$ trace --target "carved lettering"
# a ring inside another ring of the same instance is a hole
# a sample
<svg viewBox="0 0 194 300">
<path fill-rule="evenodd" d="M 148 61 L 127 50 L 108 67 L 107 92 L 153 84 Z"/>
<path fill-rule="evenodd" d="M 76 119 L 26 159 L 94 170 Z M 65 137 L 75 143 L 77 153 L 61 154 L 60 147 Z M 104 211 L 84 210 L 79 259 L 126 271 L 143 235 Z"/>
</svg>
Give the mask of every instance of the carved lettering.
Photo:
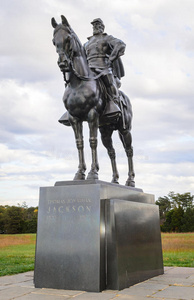
<svg viewBox="0 0 194 300">
<path fill-rule="evenodd" d="M 76 212 L 80 214 L 89 213 L 91 212 L 92 206 L 87 205 L 83 204 L 84 205 L 60 205 L 59 207 L 50 205 L 47 210 L 47 215 L 56 215 L 57 213 L 61 214 L 72 213 L 76 213 Z"/>
<path fill-rule="evenodd" d="M 86 206 L 86 210 L 90 212 L 91 212 L 91 206 Z"/>
<path fill-rule="evenodd" d="M 48 204 L 60 204 L 60 200 L 57 200 L 53 199 L 55 200 L 48 200 Z"/>
<path fill-rule="evenodd" d="M 60 206 L 58 209 L 59 214 L 60 213 L 63 213 L 63 206 Z"/>
<path fill-rule="evenodd" d="M 66 208 L 65 206 L 66 212 L 70 212 L 70 210 L 69 206 L 66 206 Z"/>
<path fill-rule="evenodd" d="M 56 199 L 48 200 L 48 203 L 49 205 L 54 204 L 67 204 L 82 203 L 91 203 L 91 199 L 87 198 L 83 198 L 77 199 L 70 198 L 68 199 L 62 199 L 60 200 Z"/>
<path fill-rule="evenodd" d="M 83 206 L 79 206 L 78 209 L 79 212 L 83 212 L 84 211 L 84 207 Z"/>
<path fill-rule="evenodd" d="M 72 206 L 73 211 L 75 212 L 76 211 L 76 207 L 74 206 Z"/>
</svg>

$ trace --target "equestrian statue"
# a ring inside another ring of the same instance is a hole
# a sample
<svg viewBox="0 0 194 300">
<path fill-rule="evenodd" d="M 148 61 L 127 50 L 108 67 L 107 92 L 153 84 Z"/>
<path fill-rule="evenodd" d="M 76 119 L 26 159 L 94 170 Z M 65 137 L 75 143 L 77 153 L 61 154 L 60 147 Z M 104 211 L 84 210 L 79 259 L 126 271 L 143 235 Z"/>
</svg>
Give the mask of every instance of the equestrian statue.
<svg viewBox="0 0 194 300">
<path fill-rule="evenodd" d="M 126 186 L 135 187 L 134 176 L 132 138 L 131 133 L 132 111 L 131 104 L 129 98 L 119 89 L 121 84 L 120 80 L 124 75 L 124 68 L 120 57 L 124 54 L 126 44 L 120 40 L 110 35 L 104 33 L 104 23 L 100 18 L 94 19 L 91 23 L 93 26 L 93 34 L 83 46 L 79 39 L 64 16 L 61 16 L 62 23 L 58 24 L 53 17 L 51 22 L 54 29 L 53 40 L 58 56 L 58 65 L 63 75 L 65 83 L 65 90 L 63 100 L 66 110 L 67 110 L 60 119 L 59 122 L 68 126 L 72 126 L 75 137 L 79 160 L 78 170 L 75 175 L 74 180 L 85 180 L 86 165 L 84 155 L 83 121 L 88 122 L 89 128 L 89 140 L 92 156 L 92 161 L 91 168 L 86 179 L 91 180 L 98 179 L 98 175 L 99 167 L 97 153 L 97 135 L 98 129 L 100 130 L 102 142 L 106 148 L 111 161 L 113 175 L 111 183 L 118 183 L 119 176 L 116 163 L 116 156 L 112 141 L 112 137 L 113 131 L 118 130 L 120 138 L 125 150 L 128 161 L 128 177 L 126 181 Z"/>
</svg>

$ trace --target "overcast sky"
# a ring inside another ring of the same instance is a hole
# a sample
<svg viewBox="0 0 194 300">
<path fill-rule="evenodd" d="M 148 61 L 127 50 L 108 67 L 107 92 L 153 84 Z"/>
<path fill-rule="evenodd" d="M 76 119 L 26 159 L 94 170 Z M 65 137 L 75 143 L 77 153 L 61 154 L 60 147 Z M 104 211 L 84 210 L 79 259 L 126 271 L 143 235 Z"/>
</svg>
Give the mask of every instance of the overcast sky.
<svg viewBox="0 0 194 300">
<path fill-rule="evenodd" d="M 190 192 L 194 194 L 194 59 L 194 0 L 94 0 L 0 0 L 0 148 L 0 205 L 16 205 L 25 201 L 30 206 L 37 206 L 40 186 L 53 186 L 56 181 L 71 180 L 77 170 L 78 160 L 72 128 L 61 125 L 57 121 L 65 111 L 62 101 L 64 86 L 62 75 L 57 65 L 57 56 L 52 41 L 53 29 L 49 20 L 53 17 L 60 23 L 60 14 L 64 14 L 83 44 L 88 36 L 92 35 L 92 26 L 89 22 L 99 17 L 105 22 L 105 32 L 123 40 L 127 45 L 123 61 L 125 69 L 125 76 L 122 80 L 122 90 L 130 97 L 134 113 L 132 130 L 134 153 L 135 180 L 137 188 L 142 188 L 144 192 L 153 194 L 157 197 L 167 195 L 170 190 L 179 193 Z M 120 176 L 120 183 L 124 184 L 127 178 L 127 158 L 115 131 L 114 139 Z M 108 156 L 101 143 L 99 135 L 99 145 L 98 149 L 100 169 L 99 175 L 101 180 L 110 181 L 112 176 Z M 85 153 L 88 172 L 91 164 L 87 123 L 84 127 L 85 143 Z"/>
</svg>

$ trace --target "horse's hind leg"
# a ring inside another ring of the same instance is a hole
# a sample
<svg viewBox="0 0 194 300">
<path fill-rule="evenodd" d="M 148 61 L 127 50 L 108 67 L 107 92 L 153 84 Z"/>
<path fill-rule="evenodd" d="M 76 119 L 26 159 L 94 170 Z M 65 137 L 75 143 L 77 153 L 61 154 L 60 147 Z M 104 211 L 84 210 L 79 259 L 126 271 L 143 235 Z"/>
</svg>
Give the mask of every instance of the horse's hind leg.
<svg viewBox="0 0 194 300">
<path fill-rule="evenodd" d="M 128 159 L 128 178 L 125 185 L 128 186 L 135 187 L 135 183 L 134 178 L 135 176 L 133 162 L 133 156 L 132 139 L 131 134 L 129 130 L 125 129 L 126 130 L 119 131 L 119 136 L 122 142 L 125 149 L 126 154 Z"/>
<path fill-rule="evenodd" d="M 78 150 L 78 154 L 79 160 L 78 170 L 74 177 L 74 180 L 84 180 L 85 178 L 86 165 L 85 163 L 84 154 L 83 147 L 84 149 L 83 132 L 83 125 L 81 121 L 78 121 L 78 120 L 71 117 L 69 119 L 74 131 L 76 141 L 76 145 Z"/>
<path fill-rule="evenodd" d="M 115 151 L 113 147 L 112 140 L 112 136 L 113 130 L 107 126 L 102 126 L 104 127 L 100 127 L 101 139 L 104 146 L 106 147 L 108 155 L 109 155 L 111 162 L 113 174 L 111 183 L 117 183 L 118 185 L 119 174 L 117 169 L 116 160 L 116 156 Z"/>
</svg>

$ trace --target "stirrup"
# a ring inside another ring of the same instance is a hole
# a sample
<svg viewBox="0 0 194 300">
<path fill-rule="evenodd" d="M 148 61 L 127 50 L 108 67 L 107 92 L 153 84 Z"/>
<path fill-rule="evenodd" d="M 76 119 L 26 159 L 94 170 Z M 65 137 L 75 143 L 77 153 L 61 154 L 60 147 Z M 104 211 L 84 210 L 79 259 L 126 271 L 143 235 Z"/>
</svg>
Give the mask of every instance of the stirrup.
<svg viewBox="0 0 194 300">
<path fill-rule="evenodd" d="M 115 116 L 115 117 L 118 116 L 118 117 L 121 116 L 121 111 L 117 104 L 113 101 L 111 100 L 107 102 L 103 113 L 102 117 Z"/>
</svg>

